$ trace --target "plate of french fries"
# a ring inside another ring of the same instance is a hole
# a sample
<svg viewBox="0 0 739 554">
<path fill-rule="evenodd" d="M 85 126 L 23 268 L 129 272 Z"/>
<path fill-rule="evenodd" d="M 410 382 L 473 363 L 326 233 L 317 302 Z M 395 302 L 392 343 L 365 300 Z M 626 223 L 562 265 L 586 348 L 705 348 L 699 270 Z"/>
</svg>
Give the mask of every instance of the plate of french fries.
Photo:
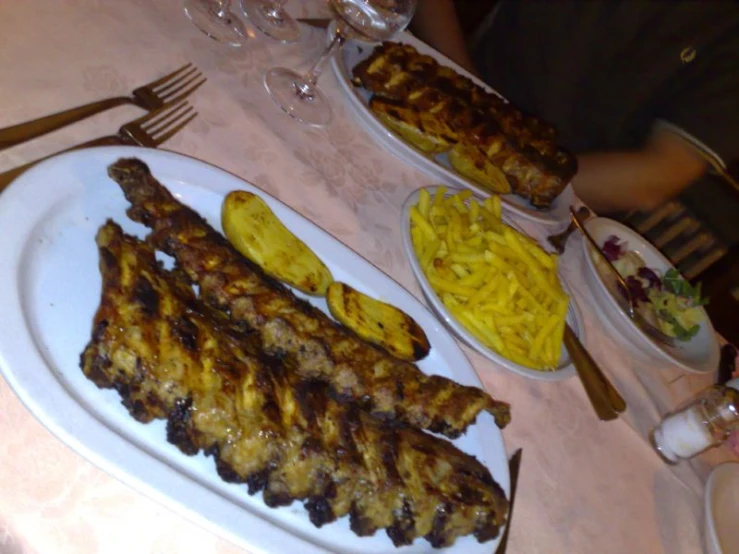
<svg viewBox="0 0 739 554">
<path fill-rule="evenodd" d="M 580 315 L 559 275 L 557 255 L 543 248 L 501 213 L 500 198 L 495 195 L 485 198 L 475 196 L 470 190 L 441 187 L 421 188 L 408 197 L 403 208 L 403 242 L 414 273 L 432 309 L 459 339 L 495 363 L 517 374 L 534 379 L 553 381 L 569 378 L 576 372 L 562 341 L 566 323 L 582 339 Z"/>
</svg>

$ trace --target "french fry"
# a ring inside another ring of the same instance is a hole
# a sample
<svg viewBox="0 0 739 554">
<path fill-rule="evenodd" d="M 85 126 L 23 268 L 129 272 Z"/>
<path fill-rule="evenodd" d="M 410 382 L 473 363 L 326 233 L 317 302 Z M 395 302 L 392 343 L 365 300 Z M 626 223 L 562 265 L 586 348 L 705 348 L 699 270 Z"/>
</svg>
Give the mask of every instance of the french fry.
<svg viewBox="0 0 739 554">
<path fill-rule="evenodd" d="M 569 301 L 561 301 L 558 307 L 559 320 L 551 337 L 551 339 L 548 356 L 552 364 L 556 365 L 559 361 L 565 328 L 566 322 L 566 318 L 569 306 Z"/>
<path fill-rule="evenodd" d="M 420 213 L 424 219 L 428 220 L 429 218 L 431 203 L 431 199 L 429 194 L 426 189 L 421 189 L 419 196 L 419 200 L 418 209 Z"/>
<path fill-rule="evenodd" d="M 529 358 L 535 360 L 539 358 L 539 355 L 543 347 L 545 338 L 552 333 L 558 322 L 559 317 L 557 313 L 549 314 L 544 324 L 540 327 L 536 336 L 530 347 L 529 354 Z"/>
<path fill-rule="evenodd" d="M 492 195 L 484 200 L 484 205 L 488 211 L 494 215 L 497 220 L 501 220 L 501 203 L 499 195 Z"/>
<path fill-rule="evenodd" d="M 492 196 L 479 203 L 468 190 L 449 195 L 444 187 L 439 187 L 431 197 L 424 189 L 419 194 L 419 202 L 410 211 L 412 244 L 426 278 L 452 316 L 485 346 L 519 364 L 541 370 L 554 370 L 559 361 L 569 300 L 562 288 L 557 275 L 558 257 L 546 252 L 532 239 L 501 222 L 500 197 Z"/>
<path fill-rule="evenodd" d="M 422 254 L 419 259 L 419 262 L 423 270 L 426 271 L 426 270 L 436 256 L 439 250 L 441 243 L 437 238 L 423 245 Z M 419 252 L 420 248 L 415 251 Z"/>
<path fill-rule="evenodd" d="M 483 267 L 475 270 L 471 273 L 465 277 L 461 278 L 459 282 L 462 285 L 474 288 L 478 288 L 482 286 L 488 273 L 487 269 Z"/>
<path fill-rule="evenodd" d="M 419 227 L 427 240 L 433 240 L 437 238 L 436 232 L 429 222 L 423 216 L 416 206 L 412 206 L 410 210 L 410 216 L 413 224 Z"/>
<path fill-rule="evenodd" d="M 469 298 L 468 305 L 470 308 L 474 308 L 478 304 L 485 298 L 491 295 L 501 283 L 503 279 L 499 274 L 494 274 L 492 268 L 488 273 L 489 281 L 479 289 Z"/>
<path fill-rule="evenodd" d="M 470 287 L 466 287 L 448 279 L 431 274 L 427 277 L 434 288 L 444 292 L 448 292 L 459 296 L 468 297 L 475 293 L 475 289 Z"/>
<path fill-rule="evenodd" d="M 470 220 L 473 226 L 476 226 L 479 217 L 479 213 L 480 207 L 478 202 L 473 198 L 469 202 L 470 214 Z"/>
<path fill-rule="evenodd" d="M 422 240 L 421 233 L 422 233 L 418 227 L 413 227 L 411 230 L 411 239 L 415 249 L 418 250 L 422 249 Z"/>
<path fill-rule="evenodd" d="M 461 213 L 467 213 L 468 210 L 464 203 L 459 194 L 455 194 L 455 195 L 451 197 L 454 206 L 460 214 Z"/>
<path fill-rule="evenodd" d="M 434 194 L 432 205 L 432 209 L 435 208 L 440 210 L 444 208 L 442 206 L 444 198 L 447 188 L 442 186 L 437 188 Z"/>
<path fill-rule="evenodd" d="M 459 279 L 461 285 L 461 280 L 466 277 L 469 276 L 469 272 L 466 268 L 459 264 L 454 263 L 449 267 L 455 274 Z"/>
</svg>

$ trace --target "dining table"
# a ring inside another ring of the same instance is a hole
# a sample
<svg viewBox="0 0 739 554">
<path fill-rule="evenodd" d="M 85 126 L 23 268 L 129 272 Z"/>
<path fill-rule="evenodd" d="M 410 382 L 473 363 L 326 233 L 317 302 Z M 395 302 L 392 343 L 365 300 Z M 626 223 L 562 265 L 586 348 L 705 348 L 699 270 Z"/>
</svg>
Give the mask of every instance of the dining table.
<svg viewBox="0 0 739 554">
<path fill-rule="evenodd" d="M 136 87 L 191 61 L 208 80 L 189 100 L 199 116 L 161 147 L 213 164 L 261 188 L 327 231 L 425 302 L 402 245 L 401 214 L 404 201 L 417 188 L 441 184 L 438 180 L 416 169 L 376 142 L 350 109 L 334 72 L 327 68 L 318 82 L 334 109 L 333 121 L 323 129 L 303 125 L 282 112 L 264 91 L 263 74 L 273 66 L 307 69 L 326 45 L 327 31 L 302 24 L 299 43 L 280 44 L 247 25 L 248 36 L 240 48 L 223 45 L 200 32 L 186 16 L 180 0 L 38 0 L 0 3 L 0 128 L 101 98 L 127 94 Z M 560 260 L 562 275 L 581 314 L 586 347 L 628 403 L 628 409 L 616 421 L 599 421 L 578 378 L 555 382 L 531 380 L 505 370 L 467 346 L 461 346 L 487 391 L 511 404 L 512 422 L 502 431 L 508 455 L 522 447 L 523 457 L 507 551 L 526 554 L 650 553 L 691 554 L 702 551 L 704 487 L 710 469 L 734 455 L 723 446 L 672 467 L 661 460 L 649 442 L 649 432 L 665 414 L 715 381 L 715 374 L 691 374 L 641 355 L 621 338 L 599 311 L 584 277 L 587 268 L 580 236 L 572 235 Z M 230 554 L 249 552 L 248 545 L 230 543 L 211 526 L 206 529 L 185 513 L 174 511 L 114 478 L 71 449 L 46 429 L 0 376 L 0 554 L 169 553 Z M 55 132 L 0 152 L 0 172 L 110 132 L 144 112 L 135 106 L 121 106 Z M 294 17 L 328 17 L 325 2 L 289 0 L 286 8 Z M 524 230 L 539 241 L 567 226 L 567 222 L 551 225 L 521 220 Z M 0 250 L 14 238 L 1 236 Z"/>
</svg>

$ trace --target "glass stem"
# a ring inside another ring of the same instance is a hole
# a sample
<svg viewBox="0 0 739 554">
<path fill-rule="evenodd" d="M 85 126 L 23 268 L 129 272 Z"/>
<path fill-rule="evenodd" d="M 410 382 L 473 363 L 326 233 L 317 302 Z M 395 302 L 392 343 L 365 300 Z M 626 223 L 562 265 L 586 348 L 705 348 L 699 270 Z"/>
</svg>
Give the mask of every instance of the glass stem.
<svg viewBox="0 0 739 554">
<path fill-rule="evenodd" d="M 230 5 L 232 0 L 220 0 L 218 3 L 218 7 L 215 15 L 220 19 L 227 19 L 230 14 Z"/>
<path fill-rule="evenodd" d="M 297 91 L 299 96 L 304 99 L 312 99 L 314 95 L 313 91 L 318 79 L 322 73 L 325 64 L 344 43 L 345 38 L 338 28 L 332 41 L 313 65 L 308 72 L 304 74 L 302 82 L 297 84 Z"/>
<path fill-rule="evenodd" d="M 270 19 L 273 23 L 278 25 L 283 23 L 284 3 L 285 5 L 286 0 L 269 0 L 263 7 L 264 14 Z"/>
</svg>

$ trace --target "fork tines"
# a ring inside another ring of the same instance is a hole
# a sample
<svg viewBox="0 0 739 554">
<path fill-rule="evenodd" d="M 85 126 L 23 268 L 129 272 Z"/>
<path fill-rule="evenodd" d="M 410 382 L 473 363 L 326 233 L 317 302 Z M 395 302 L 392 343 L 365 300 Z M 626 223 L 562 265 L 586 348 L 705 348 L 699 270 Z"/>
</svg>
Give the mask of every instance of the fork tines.
<svg viewBox="0 0 739 554">
<path fill-rule="evenodd" d="M 197 71 L 197 67 L 196 69 L 191 62 L 190 62 L 162 77 L 140 88 L 147 88 L 151 90 L 155 90 L 165 84 L 168 84 L 163 88 L 167 88 L 173 84 L 168 81 L 186 70 L 189 75 L 193 70 Z M 175 82 L 181 80 L 182 76 L 180 76 Z"/>
<path fill-rule="evenodd" d="M 124 126 L 122 130 L 127 133 L 140 144 L 150 146 L 157 146 L 172 137 L 198 115 L 186 100 L 170 102 L 159 108 Z"/>
<path fill-rule="evenodd" d="M 199 70 L 190 63 L 188 63 L 171 74 L 165 79 L 161 80 L 152 88 L 160 97 L 164 98 L 168 101 L 177 101 L 191 94 L 206 82 L 207 79 L 203 76 Z M 184 71 L 178 78 L 170 82 L 161 83 Z"/>
<path fill-rule="evenodd" d="M 133 94 L 140 106 L 149 109 L 155 109 L 167 102 L 175 102 L 183 99 L 191 94 L 206 82 L 207 78 L 191 63 L 187 63 L 174 71 L 148 84 L 134 90 Z"/>
<path fill-rule="evenodd" d="M 197 114 L 187 101 L 181 101 L 179 104 L 175 102 L 171 102 L 161 108 L 153 118 L 141 125 L 144 130 L 151 135 L 154 140 L 158 143 L 164 142 L 195 118 Z M 165 111 L 166 107 L 172 108 Z"/>
</svg>

